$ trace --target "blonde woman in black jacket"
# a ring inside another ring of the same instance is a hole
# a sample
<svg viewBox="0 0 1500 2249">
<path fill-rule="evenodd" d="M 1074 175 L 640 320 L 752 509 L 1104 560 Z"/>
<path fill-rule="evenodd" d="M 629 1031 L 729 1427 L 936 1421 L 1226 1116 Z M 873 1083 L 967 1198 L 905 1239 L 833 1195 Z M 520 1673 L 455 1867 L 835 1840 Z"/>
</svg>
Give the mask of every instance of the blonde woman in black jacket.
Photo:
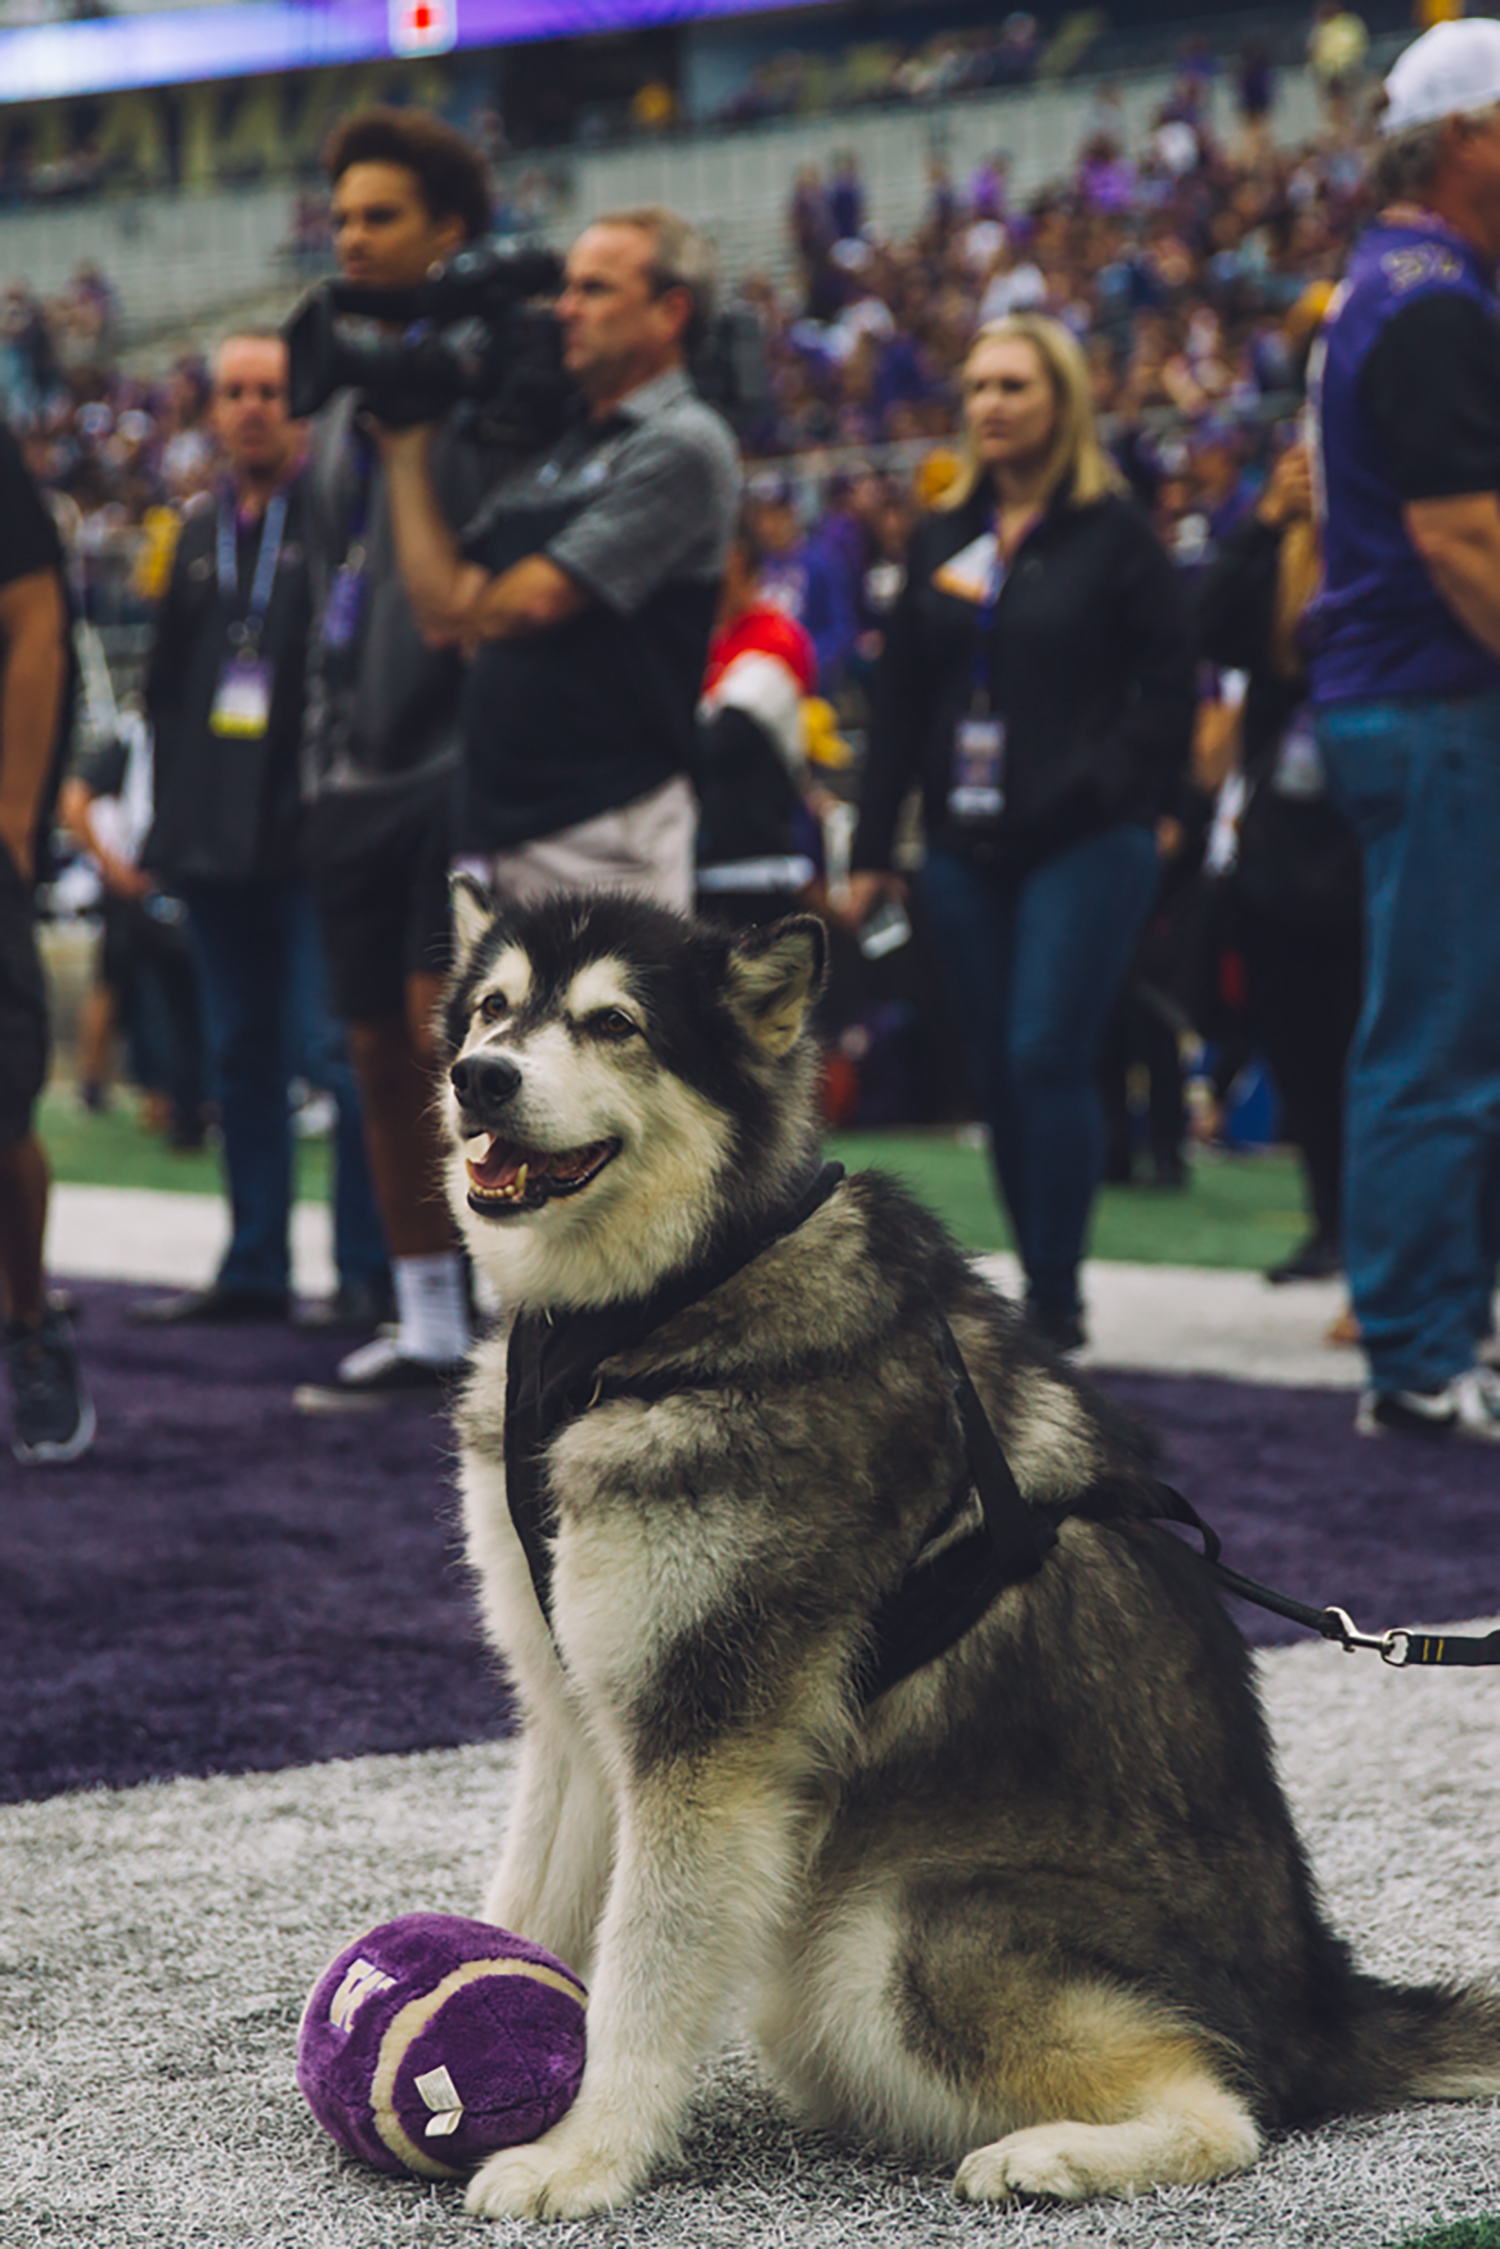
<svg viewBox="0 0 1500 2249">
<path fill-rule="evenodd" d="M 1195 688 L 1185 608 L 1172 565 L 1097 439 L 1084 360 L 1070 332 L 1045 316 L 1019 314 L 980 330 L 964 367 L 965 467 L 941 507 L 915 530 L 904 592 L 890 620 L 875 686 L 870 745 L 848 914 L 858 924 L 882 893 L 900 887 L 889 858 L 902 801 L 919 785 L 927 846 L 921 884 L 943 966 L 967 1039 L 974 1093 L 991 1133 L 995 1169 L 1024 1270 L 1032 1319 L 1063 1349 L 1083 1341 L 1078 1271 L 1103 1158 L 1104 1129 L 1096 1083 L 1101 1032 L 1158 885 L 1156 823 L 1189 755 Z"/>
</svg>

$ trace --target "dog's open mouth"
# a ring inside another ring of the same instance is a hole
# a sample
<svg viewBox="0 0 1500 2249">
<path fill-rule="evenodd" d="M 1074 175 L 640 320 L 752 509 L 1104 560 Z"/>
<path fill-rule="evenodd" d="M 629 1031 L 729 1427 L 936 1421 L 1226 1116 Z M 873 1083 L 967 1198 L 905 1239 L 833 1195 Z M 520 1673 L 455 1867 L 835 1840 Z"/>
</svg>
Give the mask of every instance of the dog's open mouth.
<svg viewBox="0 0 1500 2249">
<path fill-rule="evenodd" d="M 615 1138 L 564 1151 L 544 1150 L 493 1136 L 482 1156 L 467 1156 L 470 1207 L 487 1216 L 536 1210 L 552 1199 L 574 1195 L 588 1186 L 618 1154 L 621 1143 Z"/>
</svg>

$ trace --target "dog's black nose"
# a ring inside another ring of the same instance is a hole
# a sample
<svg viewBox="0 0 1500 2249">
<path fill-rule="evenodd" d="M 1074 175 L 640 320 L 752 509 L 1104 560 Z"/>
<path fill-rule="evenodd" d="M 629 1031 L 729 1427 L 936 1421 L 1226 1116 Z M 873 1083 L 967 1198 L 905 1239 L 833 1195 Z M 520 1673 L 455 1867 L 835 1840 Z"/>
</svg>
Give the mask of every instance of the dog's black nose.
<svg viewBox="0 0 1500 2249">
<path fill-rule="evenodd" d="M 505 1056 L 480 1052 L 463 1057 L 451 1067 L 450 1080 L 457 1097 L 465 1106 L 486 1111 L 501 1107 L 511 1100 L 521 1085 L 521 1072 L 517 1065 Z"/>
</svg>

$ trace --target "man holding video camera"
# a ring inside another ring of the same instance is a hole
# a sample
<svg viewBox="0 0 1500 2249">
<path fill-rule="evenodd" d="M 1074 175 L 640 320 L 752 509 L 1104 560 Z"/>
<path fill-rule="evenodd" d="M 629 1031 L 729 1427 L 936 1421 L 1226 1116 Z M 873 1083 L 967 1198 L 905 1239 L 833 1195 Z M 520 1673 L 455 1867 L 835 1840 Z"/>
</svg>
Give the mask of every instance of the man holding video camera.
<svg viewBox="0 0 1500 2249">
<path fill-rule="evenodd" d="M 471 653 L 454 840 L 457 861 L 486 880 L 502 903 L 556 887 L 609 884 L 685 909 L 692 904 L 696 809 L 690 779 L 696 704 L 738 499 L 739 465 L 731 429 L 694 391 L 687 361 L 711 319 L 711 254 L 699 233 L 673 212 L 654 206 L 608 214 L 587 228 L 570 251 L 556 308 L 563 369 L 577 394 L 577 409 L 553 443 L 539 447 L 503 477 L 460 539 L 437 491 L 435 439 L 429 426 L 380 432 L 401 571 L 418 621 L 431 644 Z"/>
<path fill-rule="evenodd" d="M 334 1389 L 305 1403 L 356 1403 L 437 1385 L 458 1366 L 470 1338 L 462 1268 L 440 1184 L 442 1153 L 432 1113 L 432 1018 L 446 965 L 449 822 L 459 739 L 464 664 L 456 648 L 428 645 L 399 580 L 383 472 L 357 390 L 343 387 L 313 422 L 308 482 L 308 557 L 315 607 L 304 758 L 306 854 L 327 949 L 334 1010 L 345 1021 L 364 1111 L 370 1166 L 391 1259 L 398 1325 L 342 1362 Z M 488 232 L 489 193 L 482 162 L 459 133 L 423 112 L 374 108 L 353 114 L 336 129 L 328 147 L 335 243 L 343 283 L 381 293 L 418 290 L 456 251 Z M 434 504 L 447 524 L 467 523 L 494 477 L 482 448 L 445 429 L 433 444 Z"/>
</svg>

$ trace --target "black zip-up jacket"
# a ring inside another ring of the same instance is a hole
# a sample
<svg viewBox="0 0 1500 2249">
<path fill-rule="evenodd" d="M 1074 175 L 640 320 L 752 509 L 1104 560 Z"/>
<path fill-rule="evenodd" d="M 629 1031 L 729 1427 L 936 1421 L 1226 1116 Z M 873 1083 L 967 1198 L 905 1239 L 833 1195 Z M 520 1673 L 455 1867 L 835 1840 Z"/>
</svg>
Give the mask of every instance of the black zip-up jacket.
<svg viewBox="0 0 1500 2249">
<path fill-rule="evenodd" d="M 231 603 L 220 592 L 217 564 L 218 500 L 188 518 L 181 532 L 166 593 L 160 606 L 145 687 L 145 704 L 154 730 L 154 823 L 142 851 L 143 863 L 169 882 L 289 879 L 299 871 L 300 809 L 298 779 L 309 611 L 306 553 L 306 493 L 301 475 L 290 482 L 281 550 L 265 619 L 262 652 L 274 669 L 269 720 L 264 735 L 248 739 L 216 737 L 209 720 L 223 665 L 235 653 L 230 629 L 248 607 L 264 521 L 239 529 L 236 543 L 237 595 Z"/>
<path fill-rule="evenodd" d="M 920 781 L 927 842 L 1001 868 L 1025 869 L 1089 835 L 1123 823 L 1153 825 L 1186 768 L 1191 744 L 1196 682 L 1185 603 L 1174 569 L 1144 515 L 1130 500 L 1112 495 L 1079 507 L 1058 497 L 1015 553 L 996 609 L 987 664 L 992 705 L 1005 723 L 1004 811 L 982 828 L 954 822 L 948 810 L 955 728 L 971 701 L 980 613 L 975 604 L 934 587 L 934 570 L 991 527 L 994 503 L 983 487 L 962 508 L 923 519 L 910 540 L 906 586 L 890 618 L 874 692 L 869 751 L 852 865 L 857 869 L 886 869 L 902 801 Z"/>
</svg>

